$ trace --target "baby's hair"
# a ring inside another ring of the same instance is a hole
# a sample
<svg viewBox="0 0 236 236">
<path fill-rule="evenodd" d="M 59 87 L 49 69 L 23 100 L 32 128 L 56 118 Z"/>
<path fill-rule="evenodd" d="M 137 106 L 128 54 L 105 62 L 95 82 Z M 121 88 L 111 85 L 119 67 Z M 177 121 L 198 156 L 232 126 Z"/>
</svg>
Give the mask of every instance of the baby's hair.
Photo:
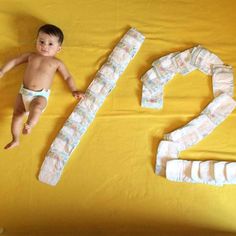
<svg viewBox="0 0 236 236">
<path fill-rule="evenodd" d="M 38 33 L 42 32 L 48 34 L 48 35 L 52 35 L 58 37 L 58 41 L 61 45 L 64 39 L 64 36 L 62 30 L 56 26 L 51 24 L 46 24 L 42 26 L 41 26 L 38 31 Z"/>
</svg>

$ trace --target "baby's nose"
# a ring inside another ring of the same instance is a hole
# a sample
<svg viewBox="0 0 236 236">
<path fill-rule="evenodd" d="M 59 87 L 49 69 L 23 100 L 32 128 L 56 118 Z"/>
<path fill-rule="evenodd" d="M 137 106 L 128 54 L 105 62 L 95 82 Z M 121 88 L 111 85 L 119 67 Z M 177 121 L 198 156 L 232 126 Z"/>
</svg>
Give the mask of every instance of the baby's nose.
<svg viewBox="0 0 236 236">
<path fill-rule="evenodd" d="M 42 46 L 43 49 L 47 49 L 48 47 L 48 45 L 44 44 Z"/>
</svg>

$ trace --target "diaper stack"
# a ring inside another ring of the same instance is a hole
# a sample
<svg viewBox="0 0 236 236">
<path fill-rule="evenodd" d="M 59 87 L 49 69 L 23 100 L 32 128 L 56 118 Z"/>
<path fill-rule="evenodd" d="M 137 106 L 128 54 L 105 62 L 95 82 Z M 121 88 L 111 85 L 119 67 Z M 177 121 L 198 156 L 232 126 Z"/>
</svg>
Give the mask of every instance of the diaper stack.
<svg viewBox="0 0 236 236">
<path fill-rule="evenodd" d="M 162 109 L 163 105 L 163 90 L 166 83 L 174 77 L 178 73 L 185 75 L 197 69 L 208 75 L 212 75 L 212 79 L 214 99 L 197 117 L 184 126 L 168 134 L 164 134 L 164 140 L 161 141 L 158 147 L 156 166 L 156 174 L 165 176 L 170 180 L 197 183 L 205 183 L 218 185 L 220 186 L 225 183 L 233 183 L 232 178 L 232 167 L 236 176 L 236 163 L 218 162 L 211 161 L 201 162 L 194 162 L 181 160 L 177 160 L 180 152 L 201 141 L 204 137 L 208 135 L 231 114 L 236 105 L 236 101 L 232 98 L 234 85 L 233 82 L 233 71 L 231 66 L 226 65 L 214 54 L 201 46 L 198 46 L 178 53 L 172 53 L 157 60 L 152 64 L 153 66 L 141 79 L 143 83 L 142 107 Z M 219 177 L 224 171 L 224 179 L 219 180 Z M 223 168 L 220 175 L 219 165 Z"/>
<path fill-rule="evenodd" d="M 236 162 L 216 161 L 211 160 L 209 161 L 197 161 L 177 160 L 168 161 L 166 168 L 166 176 L 168 180 L 180 182 L 199 183 L 214 185 L 218 186 L 222 186 L 225 184 L 236 184 Z"/>
<path fill-rule="evenodd" d="M 223 65 L 223 62 L 217 56 L 201 46 L 199 46 L 177 53 L 172 53 L 157 60 L 152 63 L 152 68 L 143 75 L 141 79 L 143 83 L 142 99 L 141 103 L 142 107 L 151 108 L 161 109 L 163 106 L 163 93 L 164 87 L 170 79 L 171 80 L 178 73 L 184 75 L 186 75 L 194 70 L 198 69 L 204 73 L 208 75 L 213 75 L 213 91 L 215 96 L 220 93 L 225 92 L 232 96 L 233 96 L 233 75 L 231 66 Z"/>
<path fill-rule="evenodd" d="M 164 140 L 161 141 L 158 147 L 157 155 L 156 168 L 156 174 L 164 176 L 166 175 L 166 167 L 169 161 L 178 158 L 180 152 L 185 150 L 194 145 L 198 143 L 205 137 L 210 134 L 213 130 L 227 118 L 235 108 L 236 104 L 234 100 L 228 95 L 223 93 L 217 97 L 202 111 L 200 115 L 181 128 L 177 129 L 170 133 L 164 135 Z M 170 173 L 170 167 L 169 170 Z"/>
<path fill-rule="evenodd" d="M 79 143 L 82 137 L 95 117 L 96 113 L 102 105 L 106 98 L 115 86 L 117 81 L 130 62 L 136 54 L 144 41 L 144 36 L 132 27 L 123 37 L 114 49 L 108 58 L 107 62 L 102 66 L 95 76 L 94 80 L 91 83 L 86 91 L 85 96 L 77 105 L 72 113 L 67 120 L 52 144 L 42 165 L 39 176 L 39 181 L 52 185 L 56 185 L 59 180 L 65 166 L 72 152 Z"/>
</svg>

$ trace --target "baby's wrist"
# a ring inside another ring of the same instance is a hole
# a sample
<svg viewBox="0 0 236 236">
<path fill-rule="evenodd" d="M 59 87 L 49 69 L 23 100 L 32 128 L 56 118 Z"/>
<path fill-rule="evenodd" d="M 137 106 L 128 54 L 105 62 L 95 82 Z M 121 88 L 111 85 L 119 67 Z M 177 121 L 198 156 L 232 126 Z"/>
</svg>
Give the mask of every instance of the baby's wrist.
<svg viewBox="0 0 236 236">
<path fill-rule="evenodd" d="M 77 91 L 72 91 L 72 95 L 76 98 L 84 98 L 85 94 L 83 92 L 76 90 Z"/>
</svg>

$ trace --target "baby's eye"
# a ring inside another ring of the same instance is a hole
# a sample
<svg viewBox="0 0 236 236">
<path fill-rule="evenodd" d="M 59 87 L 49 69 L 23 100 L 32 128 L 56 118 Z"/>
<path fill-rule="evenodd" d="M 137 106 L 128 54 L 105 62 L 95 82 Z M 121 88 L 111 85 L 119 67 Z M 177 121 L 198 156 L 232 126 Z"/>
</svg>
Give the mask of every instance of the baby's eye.
<svg viewBox="0 0 236 236">
<path fill-rule="evenodd" d="M 44 41 L 42 40 L 40 40 L 40 44 L 44 44 Z"/>
<path fill-rule="evenodd" d="M 53 43 L 49 43 L 49 46 L 53 46 Z"/>
</svg>

